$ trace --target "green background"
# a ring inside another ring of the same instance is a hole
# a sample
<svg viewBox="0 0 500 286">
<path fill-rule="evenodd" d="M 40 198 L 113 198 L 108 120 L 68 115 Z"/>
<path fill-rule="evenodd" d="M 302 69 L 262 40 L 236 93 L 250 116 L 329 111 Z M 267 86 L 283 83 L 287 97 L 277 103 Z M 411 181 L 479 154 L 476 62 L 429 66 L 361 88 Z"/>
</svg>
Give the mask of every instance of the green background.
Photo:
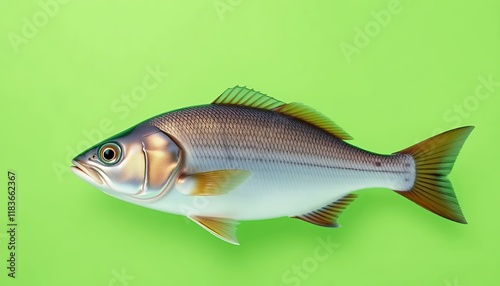
<svg viewBox="0 0 500 286">
<path fill-rule="evenodd" d="M 235 0 L 173 1 L 73 1 L 44 8 L 35 1 L 1 1 L 0 81 L 2 138 L 0 168 L 3 190 L 0 198 L 2 229 L 6 222 L 7 169 L 16 170 L 18 189 L 18 279 L 7 278 L 6 232 L 0 233 L 0 284 L 5 285 L 240 285 L 500 285 L 500 239 L 498 174 L 500 170 L 498 152 L 500 113 L 500 34 L 499 1 L 343 1 L 246 1 Z M 469 224 L 460 225 L 435 216 L 390 191 L 381 189 L 359 191 L 360 196 L 341 217 L 341 229 L 322 228 L 286 218 L 241 223 L 238 232 L 241 247 L 224 243 L 185 218 L 132 205 L 103 194 L 69 172 L 70 159 L 86 147 L 154 115 L 185 106 L 208 103 L 227 88 L 237 84 L 252 87 L 286 102 L 299 101 L 316 108 L 334 120 L 355 138 L 351 143 L 374 152 L 389 154 L 445 130 L 464 125 L 476 125 L 450 177 Z M 150 69 L 158 69 L 165 73 L 151 90 L 127 103 L 123 97 L 141 89 Z M 320 260 L 315 256 L 321 240 L 335 242 L 335 248 Z M 292 273 L 295 264 L 303 269 L 302 278 Z M 349 46 L 353 54 L 342 51 Z M 58 3 L 44 0 L 39 3 Z"/>
</svg>

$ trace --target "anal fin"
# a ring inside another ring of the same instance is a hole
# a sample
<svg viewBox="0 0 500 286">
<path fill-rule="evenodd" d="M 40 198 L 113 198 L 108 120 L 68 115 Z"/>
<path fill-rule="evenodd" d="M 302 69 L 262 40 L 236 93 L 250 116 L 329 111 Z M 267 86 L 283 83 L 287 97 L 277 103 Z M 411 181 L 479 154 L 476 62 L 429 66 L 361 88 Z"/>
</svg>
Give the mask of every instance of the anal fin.
<svg viewBox="0 0 500 286">
<path fill-rule="evenodd" d="M 337 222 L 337 220 L 340 215 L 354 200 L 358 196 L 355 194 L 349 194 L 345 196 L 330 204 L 315 211 L 309 212 L 309 213 L 293 217 L 307 222 L 321 226 L 327 227 L 331 227 L 335 228 L 340 226 Z"/>
<path fill-rule="evenodd" d="M 239 223 L 238 221 L 226 218 L 207 217 L 199 216 L 189 216 L 189 220 L 190 219 L 208 231 L 215 236 L 227 242 L 235 245 L 239 245 L 236 235 L 236 227 Z"/>
</svg>

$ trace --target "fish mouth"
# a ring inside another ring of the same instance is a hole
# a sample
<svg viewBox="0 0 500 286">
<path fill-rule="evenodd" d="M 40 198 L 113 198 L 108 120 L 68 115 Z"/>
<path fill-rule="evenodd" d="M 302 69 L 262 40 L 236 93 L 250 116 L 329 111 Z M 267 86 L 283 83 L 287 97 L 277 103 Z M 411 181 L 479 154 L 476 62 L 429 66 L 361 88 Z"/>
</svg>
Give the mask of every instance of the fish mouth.
<svg viewBox="0 0 500 286">
<path fill-rule="evenodd" d="M 93 183 L 99 185 L 103 185 L 104 183 L 99 174 L 90 166 L 88 166 L 75 160 L 71 161 L 74 165 L 75 166 L 71 166 L 71 171 L 76 175 L 86 181 L 92 184 Z"/>
</svg>

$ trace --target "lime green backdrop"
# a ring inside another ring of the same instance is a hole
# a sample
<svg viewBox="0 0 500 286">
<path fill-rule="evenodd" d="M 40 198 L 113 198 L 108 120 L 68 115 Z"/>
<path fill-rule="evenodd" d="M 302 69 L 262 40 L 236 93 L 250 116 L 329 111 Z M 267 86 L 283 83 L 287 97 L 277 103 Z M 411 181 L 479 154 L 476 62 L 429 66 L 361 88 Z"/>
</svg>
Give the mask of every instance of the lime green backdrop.
<svg viewBox="0 0 500 286">
<path fill-rule="evenodd" d="M 2 142 L 0 166 L 1 188 L 0 285 L 89 285 L 122 286 L 151 285 L 442 285 L 500 285 L 499 170 L 497 146 L 499 141 L 500 105 L 500 3 L 496 1 L 341 1 L 256 1 L 228 0 L 178 1 L 39 1 L 3 1 L 0 5 L 0 79 Z M 69 172 L 70 159 L 84 148 L 156 114 L 182 107 L 210 102 L 224 90 L 237 84 L 252 87 L 286 102 L 299 101 L 319 109 L 355 137 L 354 145 L 383 154 L 396 151 L 445 130 L 464 125 L 476 125 L 450 176 L 469 225 L 456 224 L 432 214 L 388 190 L 378 189 L 359 191 L 360 197 L 341 216 L 342 229 L 322 228 L 287 218 L 242 223 L 237 233 L 242 246 L 233 246 L 216 238 L 183 217 L 142 208 L 108 197 Z M 7 170 L 17 171 L 17 279 L 7 278 Z"/>
</svg>

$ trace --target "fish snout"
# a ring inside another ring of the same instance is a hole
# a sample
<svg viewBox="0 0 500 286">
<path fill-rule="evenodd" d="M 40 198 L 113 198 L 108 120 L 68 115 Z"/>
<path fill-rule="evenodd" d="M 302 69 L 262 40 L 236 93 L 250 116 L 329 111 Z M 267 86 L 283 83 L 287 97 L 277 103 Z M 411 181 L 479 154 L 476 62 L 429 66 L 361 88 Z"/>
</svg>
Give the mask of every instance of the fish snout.
<svg viewBox="0 0 500 286">
<path fill-rule="evenodd" d="M 76 175 L 88 183 L 100 186 L 104 184 L 104 182 L 101 178 L 98 172 L 91 167 L 92 166 L 87 165 L 80 160 L 82 159 L 77 159 L 80 157 L 78 157 L 72 160 L 73 167 L 72 165 L 71 167 L 71 171 Z"/>
</svg>

